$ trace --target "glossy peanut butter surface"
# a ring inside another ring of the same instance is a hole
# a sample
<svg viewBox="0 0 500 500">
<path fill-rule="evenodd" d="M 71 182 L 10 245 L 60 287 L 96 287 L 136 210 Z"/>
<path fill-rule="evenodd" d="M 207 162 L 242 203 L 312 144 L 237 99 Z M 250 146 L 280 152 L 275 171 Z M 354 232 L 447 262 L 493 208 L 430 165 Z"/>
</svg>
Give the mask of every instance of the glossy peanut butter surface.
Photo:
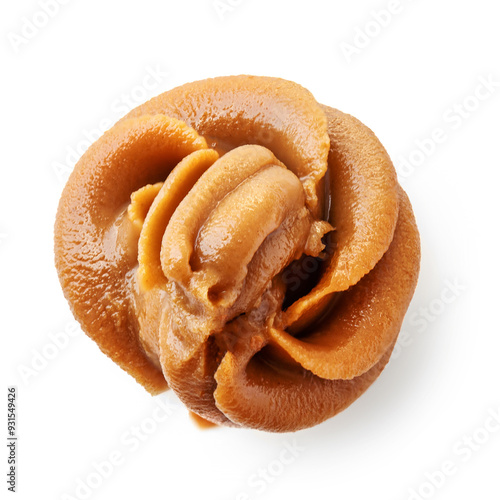
<svg viewBox="0 0 500 500">
<path fill-rule="evenodd" d="M 388 360 L 417 281 L 420 257 L 418 234 L 409 201 L 398 184 L 391 161 L 375 135 L 355 118 L 317 103 L 309 91 L 291 82 L 275 78 L 236 76 L 194 82 L 165 93 L 134 110 L 93 144 L 78 163 L 62 195 L 55 227 L 56 264 L 63 290 L 84 331 L 99 344 L 100 348 L 153 394 L 171 387 L 192 412 L 213 423 L 280 432 L 310 427 L 336 414 L 357 398 L 377 377 Z"/>
</svg>

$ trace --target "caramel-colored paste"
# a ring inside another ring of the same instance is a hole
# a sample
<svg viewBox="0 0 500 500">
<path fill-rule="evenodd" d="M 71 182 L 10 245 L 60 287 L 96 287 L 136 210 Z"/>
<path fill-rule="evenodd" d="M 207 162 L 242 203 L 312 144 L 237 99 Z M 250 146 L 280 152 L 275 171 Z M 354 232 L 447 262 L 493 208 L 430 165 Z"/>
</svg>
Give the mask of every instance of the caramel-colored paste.
<svg viewBox="0 0 500 500">
<path fill-rule="evenodd" d="M 94 143 L 79 161 L 64 190 L 55 225 L 56 264 L 64 293 L 84 331 L 97 342 L 101 349 L 154 395 L 171 387 L 191 411 L 212 423 L 280 432 L 293 431 L 320 423 L 348 406 L 378 377 L 388 360 L 415 287 L 419 269 L 419 238 L 409 200 L 398 184 L 391 160 L 373 133 L 355 118 L 320 104 L 302 86 L 276 78 L 241 76 L 217 78 L 188 84 L 165 93 L 135 109 Z"/>
</svg>

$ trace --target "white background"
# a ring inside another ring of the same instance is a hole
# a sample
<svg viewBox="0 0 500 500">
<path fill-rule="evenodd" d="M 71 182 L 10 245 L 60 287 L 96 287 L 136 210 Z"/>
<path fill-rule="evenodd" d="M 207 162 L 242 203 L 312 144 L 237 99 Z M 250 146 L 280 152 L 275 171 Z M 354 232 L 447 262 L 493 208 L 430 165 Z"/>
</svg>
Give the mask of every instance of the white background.
<svg viewBox="0 0 500 500">
<path fill-rule="evenodd" d="M 118 498 L 292 499 L 499 499 L 500 427 L 488 416 L 500 412 L 500 330 L 498 324 L 498 184 L 500 124 L 499 9 L 496 0 L 400 0 L 328 1 L 221 0 L 218 10 L 212 0 L 180 1 L 72 0 L 58 3 L 48 19 L 37 1 L 3 2 L 1 17 L 1 160 L 0 226 L 2 386 L 18 385 L 19 439 L 18 499 Z M 278 76 L 303 84 L 319 101 L 357 116 L 374 130 L 393 158 L 415 210 L 422 238 L 422 269 L 418 287 L 403 327 L 402 339 L 390 364 L 369 391 L 342 414 L 312 429 L 285 435 L 230 429 L 198 430 L 171 392 L 153 399 L 82 334 L 69 336 L 73 323 L 53 266 L 53 221 L 64 179 L 61 172 L 74 166 L 70 151 L 85 148 L 86 135 L 95 135 L 140 102 L 182 83 L 213 76 L 243 73 Z M 121 457 L 111 472 L 97 474 L 94 465 L 111 457 Z M 175 408 L 166 420 L 157 398 Z M 440 144 L 430 144 L 435 129 L 441 129 Z M 142 442 L 131 439 L 135 427 L 141 429 Z M 6 448 L 2 445 L 1 462 L 6 464 Z M 294 455 L 283 451 L 288 445 L 296 450 Z M 144 78 L 153 70 L 157 81 Z M 91 490 L 76 486 L 90 481 Z M 428 152 L 418 153 L 418 140 Z M 480 82 L 491 81 L 489 92 Z"/>
</svg>

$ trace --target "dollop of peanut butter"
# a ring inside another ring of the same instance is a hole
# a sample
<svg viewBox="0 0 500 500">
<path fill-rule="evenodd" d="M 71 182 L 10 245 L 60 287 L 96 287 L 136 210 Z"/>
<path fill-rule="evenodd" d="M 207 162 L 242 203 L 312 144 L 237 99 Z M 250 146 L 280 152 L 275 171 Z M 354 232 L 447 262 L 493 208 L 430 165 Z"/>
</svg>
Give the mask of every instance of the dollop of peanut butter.
<svg viewBox="0 0 500 500">
<path fill-rule="evenodd" d="M 161 95 L 138 108 L 114 126 L 84 154 L 68 182 L 60 202 L 55 231 L 56 264 L 64 292 L 84 330 L 111 357 L 154 395 L 170 386 L 193 413 L 213 423 L 275 431 L 290 431 L 314 425 L 336 414 L 357 398 L 376 378 L 389 359 L 419 274 L 419 238 L 409 201 L 398 184 L 391 160 L 373 133 L 354 118 L 317 103 L 308 91 L 293 83 L 273 78 L 238 76 L 194 82 Z"/>
</svg>

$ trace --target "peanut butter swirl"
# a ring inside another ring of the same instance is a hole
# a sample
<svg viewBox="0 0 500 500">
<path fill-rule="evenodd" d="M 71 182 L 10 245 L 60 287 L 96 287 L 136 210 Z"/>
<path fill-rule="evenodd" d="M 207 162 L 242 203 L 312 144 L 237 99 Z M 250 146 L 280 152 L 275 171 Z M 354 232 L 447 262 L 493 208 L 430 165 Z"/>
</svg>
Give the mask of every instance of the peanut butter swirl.
<svg viewBox="0 0 500 500">
<path fill-rule="evenodd" d="M 376 379 L 389 359 L 417 281 L 420 257 L 418 233 L 409 200 L 399 185 L 391 161 L 375 135 L 355 118 L 320 104 L 301 85 L 275 78 L 241 76 L 215 78 L 185 85 L 164 93 L 134 110 L 95 142 L 79 161 L 64 190 L 59 206 L 55 229 L 56 264 L 64 293 L 84 331 L 97 342 L 101 349 L 154 395 L 170 387 L 192 412 L 213 423 L 278 432 L 294 431 L 320 423 L 348 406 Z"/>
</svg>

